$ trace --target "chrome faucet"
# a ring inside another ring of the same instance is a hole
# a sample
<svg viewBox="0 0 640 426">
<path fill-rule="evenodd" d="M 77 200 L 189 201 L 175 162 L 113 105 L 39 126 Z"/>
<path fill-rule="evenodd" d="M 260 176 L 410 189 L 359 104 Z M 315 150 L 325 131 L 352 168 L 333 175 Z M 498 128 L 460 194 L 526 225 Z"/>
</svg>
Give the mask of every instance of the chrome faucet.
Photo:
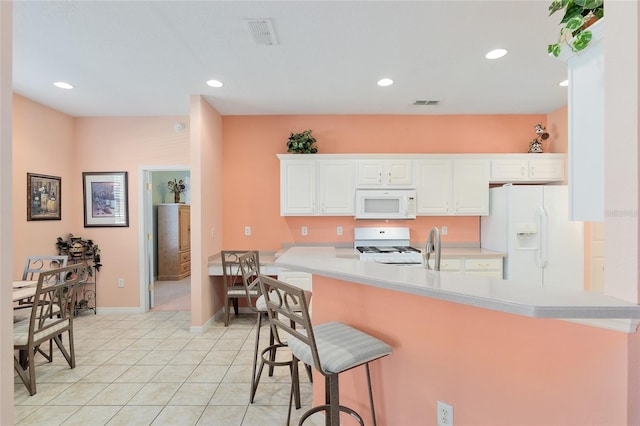
<svg viewBox="0 0 640 426">
<path fill-rule="evenodd" d="M 434 267 L 435 272 L 440 270 L 441 246 L 441 242 L 439 230 L 437 227 L 433 227 L 430 232 L 426 245 L 425 252 L 425 269 L 431 269 L 429 263 L 430 255 L 435 252 Z"/>
</svg>

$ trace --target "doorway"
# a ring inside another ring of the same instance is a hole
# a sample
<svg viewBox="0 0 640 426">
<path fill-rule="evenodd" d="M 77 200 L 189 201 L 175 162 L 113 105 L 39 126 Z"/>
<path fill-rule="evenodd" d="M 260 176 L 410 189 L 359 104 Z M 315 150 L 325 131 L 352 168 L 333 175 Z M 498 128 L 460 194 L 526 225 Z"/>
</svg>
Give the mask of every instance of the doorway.
<svg viewBox="0 0 640 426">
<path fill-rule="evenodd" d="M 167 183 L 174 180 L 183 181 L 187 190 L 181 194 L 180 203 L 190 204 L 190 167 L 182 165 L 174 166 L 141 166 L 139 172 L 140 204 L 140 245 L 140 308 L 142 312 L 154 310 L 190 311 L 190 277 L 188 276 L 182 279 L 158 281 L 158 252 L 157 248 L 158 234 L 157 212 L 159 204 L 169 204 L 174 203 L 174 194 L 169 191 Z"/>
</svg>

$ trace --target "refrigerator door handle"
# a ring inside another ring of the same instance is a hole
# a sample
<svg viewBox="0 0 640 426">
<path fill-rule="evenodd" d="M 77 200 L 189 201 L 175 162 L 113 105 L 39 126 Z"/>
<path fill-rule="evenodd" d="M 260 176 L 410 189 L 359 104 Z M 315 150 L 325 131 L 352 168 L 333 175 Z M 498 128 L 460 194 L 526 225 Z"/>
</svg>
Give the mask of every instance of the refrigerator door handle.
<svg viewBox="0 0 640 426">
<path fill-rule="evenodd" d="M 546 211 L 543 207 L 538 207 L 535 214 L 538 225 L 539 239 L 539 243 L 538 248 L 536 254 L 536 262 L 538 267 L 544 268 L 548 259 L 548 215 Z"/>
</svg>

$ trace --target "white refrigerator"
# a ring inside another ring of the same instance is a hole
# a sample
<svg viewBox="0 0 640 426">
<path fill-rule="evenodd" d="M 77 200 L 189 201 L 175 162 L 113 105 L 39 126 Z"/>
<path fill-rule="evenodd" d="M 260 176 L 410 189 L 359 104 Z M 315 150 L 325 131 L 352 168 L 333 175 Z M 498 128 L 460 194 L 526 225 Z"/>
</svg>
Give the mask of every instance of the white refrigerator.
<svg viewBox="0 0 640 426">
<path fill-rule="evenodd" d="M 504 279 L 529 284 L 535 284 L 557 289 L 583 289 L 584 240 L 583 235 L 583 222 L 574 222 L 568 220 L 568 186 L 540 185 L 505 185 L 490 189 L 490 215 L 481 218 L 481 246 L 487 249 L 504 252 L 508 255 L 504 259 Z"/>
</svg>

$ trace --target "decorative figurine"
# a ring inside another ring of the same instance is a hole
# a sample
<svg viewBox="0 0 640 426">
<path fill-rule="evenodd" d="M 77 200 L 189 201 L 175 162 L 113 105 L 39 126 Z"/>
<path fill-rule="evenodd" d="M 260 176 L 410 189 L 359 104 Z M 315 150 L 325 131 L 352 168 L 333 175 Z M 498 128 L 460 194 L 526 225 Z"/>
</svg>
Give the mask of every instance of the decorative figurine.
<svg viewBox="0 0 640 426">
<path fill-rule="evenodd" d="M 543 151 L 542 145 L 542 141 L 549 139 L 549 133 L 547 133 L 545 127 L 538 123 L 535 127 L 535 131 L 538 136 L 533 140 L 529 144 L 529 149 L 528 153 L 542 153 Z"/>
</svg>

